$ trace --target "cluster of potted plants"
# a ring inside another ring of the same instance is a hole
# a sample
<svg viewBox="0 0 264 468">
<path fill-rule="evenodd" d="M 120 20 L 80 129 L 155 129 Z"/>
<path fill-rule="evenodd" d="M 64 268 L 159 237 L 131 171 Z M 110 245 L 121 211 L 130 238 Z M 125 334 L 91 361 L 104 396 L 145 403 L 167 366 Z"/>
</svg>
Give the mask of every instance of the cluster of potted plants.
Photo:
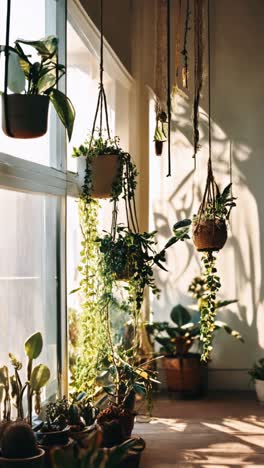
<svg viewBox="0 0 264 468">
<path fill-rule="evenodd" d="M 207 364 L 201 360 L 202 349 L 201 351 L 201 326 L 200 315 L 207 289 L 206 281 L 204 277 L 195 277 L 190 286 L 189 289 L 196 301 L 196 309 L 185 307 L 180 304 L 176 305 L 172 310 L 170 315 L 171 323 L 167 322 L 155 322 L 147 325 L 148 332 L 161 347 L 159 352 L 164 356 L 163 361 L 163 367 L 165 371 L 168 390 L 175 393 L 182 398 L 195 398 L 205 394 L 207 390 Z M 231 328 L 226 322 L 219 320 L 215 320 L 213 334 L 214 340 L 216 334 L 219 330 L 223 330 L 228 334 L 243 343 L 243 338 L 239 332 Z M 217 300 L 215 306 L 216 312 L 237 301 L 235 300 Z"/>
</svg>

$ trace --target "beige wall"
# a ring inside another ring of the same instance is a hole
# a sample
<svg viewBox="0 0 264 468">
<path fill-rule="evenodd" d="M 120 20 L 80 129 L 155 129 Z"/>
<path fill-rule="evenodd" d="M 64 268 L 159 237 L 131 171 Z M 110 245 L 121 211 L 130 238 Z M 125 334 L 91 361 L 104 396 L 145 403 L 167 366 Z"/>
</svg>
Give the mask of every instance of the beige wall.
<svg viewBox="0 0 264 468">
<path fill-rule="evenodd" d="M 104 0 L 104 30 L 106 39 L 119 57 L 122 62 L 129 72 L 131 69 L 131 22 L 132 0 Z M 83 6 L 92 20 L 100 30 L 100 0 L 80 0 Z"/>
<path fill-rule="evenodd" d="M 263 259 L 264 251 L 263 156 L 264 138 L 263 123 L 264 93 L 262 83 L 264 68 L 262 49 L 264 38 L 263 20 L 264 16 L 264 0 L 211 0 L 212 18 L 212 41 L 211 45 L 212 63 L 213 163 L 216 177 L 221 187 L 229 181 L 229 160 L 230 142 L 232 142 L 234 192 L 238 198 L 229 231 L 229 239 L 224 249 L 218 256 L 218 265 L 222 280 L 221 297 L 227 299 L 239 298 L 239 302 L 221 317 L 244 334 L 245 344 L 241 344 L 222 334 L 218 335 L 211 365 L 210 384 L 211 388 L 229 388 L 248 389 L 249 381 L 247 371 L 257 356 L 264 355 L 264 338 Z M 139 193 L 141 226 L 158 228 L 160 246 L 171 233 L 171 227 L 176 220 L 197 211 L 204 181 L 208 150 L 207 124 L 208 120 L 207 85 L 205 81 L 201 108 L 201 150 L 197 158 L 197 170 L 193 174 L 191 114 L 191 100 L 178 98 L 173 101 L 172 164 L 172 177 L 167 179 L 166 152 L 160 159 L 154 156 L 152 139 L 154 123 L 153 103 L 149 103 L 149 85 L 153 85 L 155 38 L 155 5 L 157 0 L 111 0 L 111 10 L 107 16 L 106 37 L 120 58 L 136 78 L 132 115 L 136 116 L 134 139 L 137 147 L 137 160 L 141 171 Z M 192 276 L 199 274 L 199 257 L 190 244 L 175 246 L 168 257 L 169 274 L 157 272 L 157 280 L 162 289 L 161 301 L 151 300 L 151 306 L 156 320 L 168 318 L 171 307 L 178 302 L 191 303 L 186 291 Z M 83 0 L 92 18 L 97 23 L 95 2 Z M 105 1 L 108 9 L 110 2 Z"/>
</svg>

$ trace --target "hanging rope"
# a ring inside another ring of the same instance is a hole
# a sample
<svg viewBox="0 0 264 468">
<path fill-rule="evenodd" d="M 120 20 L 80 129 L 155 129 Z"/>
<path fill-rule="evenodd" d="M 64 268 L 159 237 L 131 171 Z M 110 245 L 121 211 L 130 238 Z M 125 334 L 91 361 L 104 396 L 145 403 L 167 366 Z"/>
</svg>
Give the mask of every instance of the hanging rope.
<svg viewBox="0 0 264 468">
<path fill-rule="evenodd" d="M 167 0 L 167 102 L 168 124 L 168 172 L 167 177 L 171 177 L 171 75 L 171 61 L 170 32 L 170 0 Z"/>
<path fill-rule="evenodd" d="M 215 199 L 218 188 L 214 178 L 212 167 L 212 149 L 211 126 L 211 46 L 210 23 L 210 0 L 208 0 L 207 13 L 207 19 L 208 49 L 208 142 L 209 148 L 208 169 L 206 185 L 202 201 L 198 211 L 198 218 L 196 226 L 194 231 L 198 230 L 202 217 L 203 213 L 205 213 L 208 205 L 212 208 L 213 218 L 215 221 L 215 214 L 216 208 L 215 203 Z"/>
<path fill-rule="evenodd" d="M 177 4 L 178 6 L 177 10 L 176 39 L 176 55 L 175 59 L 176 73 L 176 81 L 175 79 L 176 89 L 177 89 L 179 85 L 180 67 L 180 57 L 181 37 L 181 29 L 182 9 L 182 0 L 179 0 Z"/>
<path fill-rule="evenodd" d="M 189 23 L 190 19 L 191 12 L 190 9 L 190 4 L 189 0 L 187 0 L 186 12 L 185 23 L 184 38 L 183 45 L 183 49 L 181 53 L 183 55 L 184 59 L 184 66 L 182 70 L 182 75 L 183 87 L 187 89 L 188 89 L 189 68 L 188 59 L 187 40 L 188 42 L 188 32 L 190 29 Z"/>
<path fill-rule="evenodd" d="M 103 131 L 103 111 L 105 111 L 106 126 L 107 134 L 108 138 L 111 139 L 110 132 L 109 121 L 106 96 L 104 88 L 103 79 L 104 66 L 103 61 L 104 34 L 103 27 L 103 0 L 101 0 L 100 7 L 101 7 L 100 12 L 100 72 L 99 91 L 96 109 L 95 115 L 92 128 L 90 143 L 89 150 L 90 150 L 92 143 L 96 125 L 98 114 L 100 111 L 99 118 L 99 135 L 101 138 Z"/>
<path fill-rule="evenodd" d="M 194 3 L 194 90 L 193 113 L 193 139 L 194 155 L 193 155 L 195 167 L 196 167 L 196 156 L 199 149 L 199 140 L 200 136 L 199 131 L 199 113 L 200 95 L 202 87 L 203 81 L 203 0 L 196 0 Z"/>
<path fill-rule="evenodd" d="M 5 66 L 4 87 L 4 102 L 5 122 L 6 132 L 8 136 L 13 137 L 13 135 L 10 129 L 9 119 L 8 100 L 7 90 L 8 88 L 8 82 L 9 60 L 9 45 L 10 29 L 11 7 L 11 0 L 7 0 L 7 5 L 6 26 L 6 31 L 5 52 Z"/>
</svg>

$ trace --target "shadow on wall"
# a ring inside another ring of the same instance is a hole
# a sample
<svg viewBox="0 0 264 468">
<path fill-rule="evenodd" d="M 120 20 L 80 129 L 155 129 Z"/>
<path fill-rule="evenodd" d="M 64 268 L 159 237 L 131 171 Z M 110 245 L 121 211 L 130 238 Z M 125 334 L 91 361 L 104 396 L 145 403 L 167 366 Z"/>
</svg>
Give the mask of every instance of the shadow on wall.
<svg viewBox="0 0 264 468">
<path fill-rule="evenodd" d="M 263 352 L 264 344 L 263 268 L 261 260 L 264 254 L 264 243 L 263 166 L 262 155 L 264 143 L 263 120 L 264 95 L 259 78 L 264 71 L 264 65 L 259 59 L 258 52 L 264 38 L 262 23 L 264 12 L 264 3 L 257 0 L 251 2 L 238 0 L 231 3 L 227 0 L 219 2 L 214 0 L 212 7 L 213 34 L 211 47 L 212 61 L 212 132 L 213 166 L 217 183 L 223 188 L 229 181 L 229 168 L 230 146 L 232 142 L 233 176 L 233 192 L 238 197 L 237 208 L 233 211 L 230 227 L 229 239 L 223 251 L 218 256 L 218 267 L 222 282 L 221 296 L 227 299 L 238 297 L 239 304 L 223 317 L 232 327 L 239 329 L 246 341 L 242 351 L 239 343 L 235 345 L 229 341 L 227 337 L 221 337 L 221 346 L 217 346 L 213 358 L 213 366 L 221 368 L 245 368 L 251 366 L 254 360 Z M 173 178 L 166 178 L 166 149 L 161 159 L 155 158 L 151 153 L 151 195 L 154 227 L 160 231 L 159 238 L 161 245 L 168 236 L 175 221 L 185 217 L 190 217 L 197 211 L 205 183 L 208 152 L 208 120 L 206 99 L 202 100 L 203 109 L 200 114 L 201 149 L 197 157 L 197 170 L 193 172 L 192 148 L 191 101 L 178 95 L 174 100 L 174 109 L 172 127 Z M 158 283 L 163 292 L 160 304 L 153 300 L 153 308 L 155 319 L 167 319 L 172 306 L 179 302 L 186 302 L 185 293 L 192 277 L 200 273 L 199 257 L 191 244 L 175 247 L 174 252 L 168 255 L 169 276 L 162 272 L 157 272 Z M 207 83 L 204 83 L 204 93 L 207 94 Z M 160 181 L 157 188 L 157 173 Z"/>
</svg>

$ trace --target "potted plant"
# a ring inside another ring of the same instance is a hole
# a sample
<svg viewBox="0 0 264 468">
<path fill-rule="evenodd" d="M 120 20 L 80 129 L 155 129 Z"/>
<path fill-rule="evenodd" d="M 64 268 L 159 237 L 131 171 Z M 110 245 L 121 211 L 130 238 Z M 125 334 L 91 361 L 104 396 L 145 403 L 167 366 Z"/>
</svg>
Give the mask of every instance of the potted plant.
<svg viewBox="0 0 264 468">
<path fill-rule="evenodd" d="M 264 358 L 262 358 L 257 361 L 249 371 L 249 375 L 250 375 L 255 384 L 255 388 L 258 401 L 262 404 L 264 404 Z"/>
<path fill-rule="evenodd" d="M 40 428 L 36 433 L 37 439 L 40 445 L 48 449 L 50 446 L 59 445 L 64 446 L 68 444 L 69 440 L 69 434 L 70 428 L 68 424 L 68 410 L 69 406 L 66 397 L 61 398 L 63 399 L 57 399 L 56 401 L 48 403 L 45 410 L 45 418 Z"/>
<path fill-rule="evenodd" d="M 1 448 L 0 461 L 0 466 L 4 468 L 17 468 L 21 467 L 30 468 L 39 468 L 43 466 L 42 464 L 45 453 L 41 448 L 38 448 L 33 431 L 29 424 L 23 421 L 17 422 L 10 422 L 6 424 L 2 433 L 1 434 L 0 444 Z"/>
<path fill-rule="evenodd" d="M 132 468 L 136 468 L 140 465 L 134 461 L 136 457 L 139 462 L 139 454 L 144 449 L 145 445 L 144 441 L 139 438 L 130 439 L 111 449 L 101 449 L 102 438 L 102 434 L 100 430 L 97 430 L 88 437 L 85 441 L 85 446 L 77 446 L 75 450 L 70 455 L 66 455 L 64 451 L 60 449 L 56 449 L 53 453 L 53 468 L 80 468 L 84 467 L 89 468 L 93 468 L 96 466 L 100 466 L 100 468 Z M 130 462 L 132 456 L 134 459 L 132 457 L 133 466 Z"/>
<path fill-rule="evenodd" d="M 232 185 L 230 182 L 221 193 L 215 181 L 212 173 L 210 161 L 209 162 L 209 169 L 206 187 L 202 203 L 199 209 L 198 214 L 193 216 L 193 241 L 197 250 L 201 252 L 212 252 L 222 249 L 227 239 L 227 230 L 226 223 L 229 219 L 232 208 L 236 205 L 234 201 L 236 199 L 232 195 L 231 191 Z"/>
<path fill-rule="evenodd" d="M 179 396 L 185 398 L 201 396 L 206 390 L 207 384 L 207 365 L 201 361 L 200 341 L 201 335 L 200 312 L 191 310 L 179 304 L 172 309 L 170 316 L 172 324 L 167 322 L 156 322 L 147 325 L 147 329 L 150 335 L 154 336 L 155 341 L 161 345 L 160 353 L 164 354 L 163 365 L 165 370 L 168 389 L 170 391 L 177 392 Z M 214 324 L 214 333 L 219 330 L 223 330 L 230 335 L 243 342 L 243 339 L 239 332 L 235 331 L 224 322 L 217 319 Z M 215 307 L 217 311 L 222 308 L 236 301 L 232 300 L 229 301 L 217 301 Z M 196 352 L 190 349 L 196 344 Z"/>
<path fill-rule="evenodd" d="M 35 410 L 38 414 L 40 410 L 41 392 L 42 388 L 48 383 L 50 376 L 50 371 L 48 367 L 42 364 L 39 364 L 33 367 L 33 361 L 40 356 L 43 345 L 43 340 L 40 332 L 36 332 L 27 339 L 24 346 L 26 355 L 28 360 L 27 365 L 27 380 L 23 385 L 19 373 L 22 368 L 22 363 L 11 353 L 9 353 L 10 362 L 14 369 L 14 375 L 9 376 L 9 372 L 7 366 L 0 367 L 0 401 L 4 400 L 4 404 L 3 419 L 9 421 L 11 417 L 11 404 L 12 398 L 15 402 L 15 406 L 17 411 L 17 420 L 24 420 L 23 396 L 27 390 L 27 421 L 31 426 L 32 422 L 33 400 L 35 400 Z"/>
<path fill-rule="evenodd" d="M 166 260 L 166 250 L 180 240 L 189 239 L 188 231 L 191 220 L 184 220 L 175 224 L 173 228 L 173 235 L 165 245 L 161 251 L 157 251 L 157 243 L 155 239 L 156 231 L 140 233 L 131 231 L 129 228 L 122 226 L 117 226 L 115 237 L 110 233 L 105 235 L 97 240 L 102 254 L 103 274 L 110 277 L 114 280 L 122 280 L 129 281 L 132 290 L 134 289 L 136 300 L 136 306 L 138 310 L 141 308 L 145 287 L 148 286 L 152 291 L 154 295 L 160 292 L 155 283 L 153 272 L 154 265 L 166 271 L 167 271 L 163 264 Z"/>
<path fill-rule="evenodd" d="M 47 130 L 47 125 L 49 102 L 51 101 L 59 118 L 67 131 L 69 140 L 71 139 L 75 115 L 75 110 L 69 98 L 63 93 L 56 88 L 58 82 L 65 73 L 65 66 L 58 63 L 57 59 L 58 45 L 58 39 L 54 36 L 49 36 L 43 39 L 35 41 L 25 40 L 19 39 L 15 41 L 14 47 L 9 47 L 7 52 L 5 46 L 1 46 L 0 51 L 4 52 L 9 55 L 6 63 L 8 78 L 7 85 L 9 89 L 13 94 L 7 94 L 6 89 L 2 97 L 2 123 L 3 131 L 9 136 L 16 138 L 35 138 L 44 135 Z M 31 55 L 24 51 L 24 46 L 33 48 L 33 52 L 38 54 L 38 60 L 35 61 L 31 60 Z"/>
<path fill-rule="evenodd" d="M 120 355 L 115 354 L 113 363 L 111 364 L 98 376 L 97 381 L 102 387 L 107 396 L 108 406 L 100 411 L 97 417 L 97 422 L 103 433 L 103 447 L 113 447 L 123 442 L 131 437 L 134 425 L 135 412 L 134 407 L 136 394 L 142 395 L 149 401 L 151 397 L 152 384 L 157 381 L 155 372 L 145 367 L 146 363 L 144 363 L 139 366 L 133 364 L 133 360 L 126 358 L 123 359 Z"/>
<path fill-rule="evenodd" d="M 78 148 L 74 148 L 73 157 L 77 158 L 77 168 L 83 182 L 83 190 L 85 195 L 94 198 L 116 198 L 121 194 L 122 190 L 131 190 L 130 185 L 134 185 L 134 179 L 136 175 L 136 170 L 129 154 L 121 150 L 119 137 L 110 138 L 109 136 L 104 138 L 99 130 L 96 135 L 96 133 L 91 136 Z"/>
</svg>

